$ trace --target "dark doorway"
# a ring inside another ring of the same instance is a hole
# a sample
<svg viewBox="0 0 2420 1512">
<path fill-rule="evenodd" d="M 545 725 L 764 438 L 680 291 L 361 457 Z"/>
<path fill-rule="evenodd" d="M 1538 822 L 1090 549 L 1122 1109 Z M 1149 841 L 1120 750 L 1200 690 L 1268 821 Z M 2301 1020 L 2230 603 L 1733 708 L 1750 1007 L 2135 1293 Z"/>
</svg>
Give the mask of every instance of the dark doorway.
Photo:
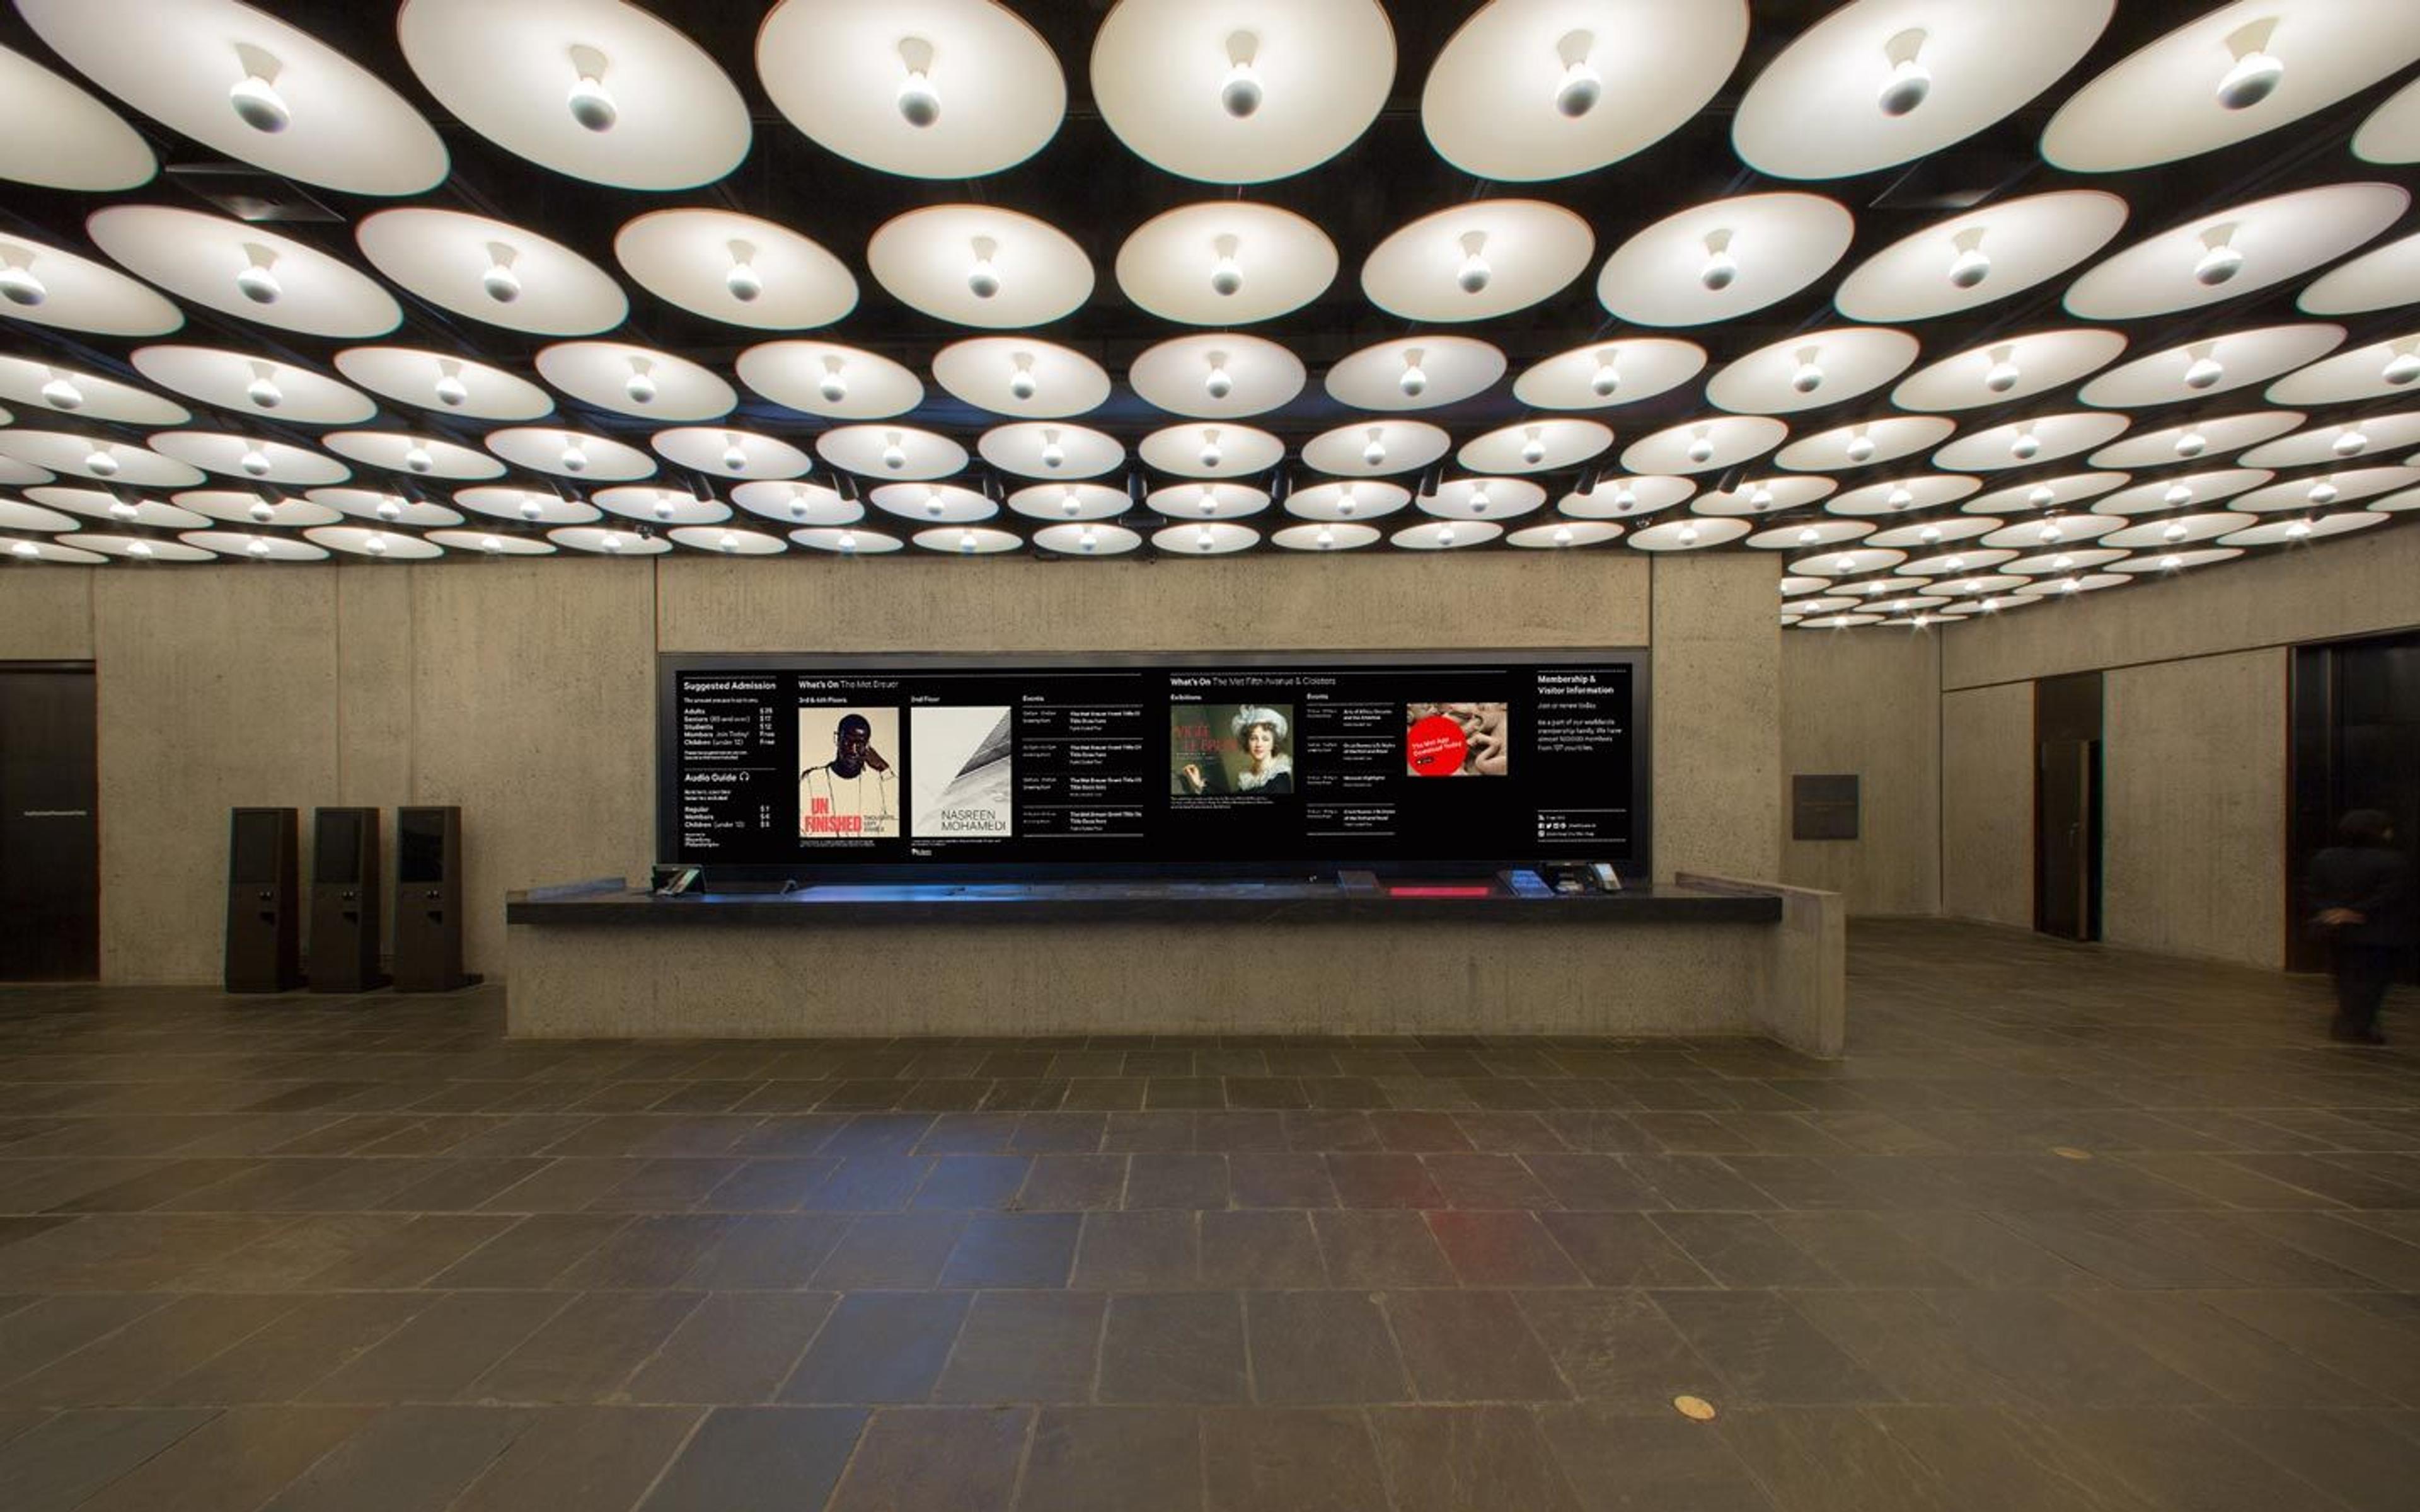
<svg viewBox="0 0 2420 1512">
<path fill-rule="evenodd" d="M 2039 681 L 2035 685 L 2035 919 L 2038 932 L 2075 940 L 2098 940 L 2101 936 L 2102 887 L 2102 676 L 2098 671 Z"/>
<path fill-rule="evenodd" d="M 2378 809 L 2391 814 L 2399 844 L 2410 852 L 2420 840 L 2420 632 L 2405 635 L 2296 648 L 2293 666 L 2293 805 L 2290 852 L 2288 963 L 2290 970 L 2324 970 L 2324 951 L 2303 922 L 2309 913 L 2302 884 L 2313 854 L 2334 841 L 2336 819 L 2350 808 Z"/>
<path fill-rule="evenodd" d="M 99 908 L 95 685 L 90 663 L 0 663 L 0 981 L 93 980 L 99 976 Z"/>
</svg>

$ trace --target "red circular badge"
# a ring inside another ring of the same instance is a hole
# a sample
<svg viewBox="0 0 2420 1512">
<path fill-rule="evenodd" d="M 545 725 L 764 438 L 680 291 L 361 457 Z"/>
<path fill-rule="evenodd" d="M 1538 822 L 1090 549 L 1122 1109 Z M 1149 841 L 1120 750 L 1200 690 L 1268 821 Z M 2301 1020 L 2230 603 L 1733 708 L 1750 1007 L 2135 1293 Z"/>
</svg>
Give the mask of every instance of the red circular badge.
<svg viewBox="0 0 2420 1512">
<path fill-rule="evenodd" d="M 1415 721 L 1407 730 L 1407 765 L 1412 774 L 1424 777 L 1452 777 L 1460 774 L 1466 761 L 1466 742 L 1461 724 L 1446 716 L 1430 716 Z"/>
</svg>

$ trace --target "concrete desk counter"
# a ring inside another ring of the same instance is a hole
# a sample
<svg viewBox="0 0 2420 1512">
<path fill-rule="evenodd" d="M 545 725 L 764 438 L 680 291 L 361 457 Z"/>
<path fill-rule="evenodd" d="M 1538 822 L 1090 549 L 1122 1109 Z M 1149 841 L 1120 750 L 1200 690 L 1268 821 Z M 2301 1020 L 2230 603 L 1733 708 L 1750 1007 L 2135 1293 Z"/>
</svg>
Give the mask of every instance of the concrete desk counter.
<svg viewBox="0 0 2420 1512">
<path fill-rule="evenodd" d="M 508 1019 L 513 1035 L 531 1038 L 1169 1034 L 1440 1034 L 1645 1036 L 1763 1035 L 1815 1056 L 1838 1055 L 1844 1036 L 1843 932 L 1838 895 L 1686 874 L 1675 885 L 1606 895 L 1525 897 L 1498 887 L 1484 895 L 1420 896 L 1334 882 L 1096 882 L 820 887 L 785 894 L 659 896 L 626 889 L 539 889 L 508 897 Z"/>
</svg>

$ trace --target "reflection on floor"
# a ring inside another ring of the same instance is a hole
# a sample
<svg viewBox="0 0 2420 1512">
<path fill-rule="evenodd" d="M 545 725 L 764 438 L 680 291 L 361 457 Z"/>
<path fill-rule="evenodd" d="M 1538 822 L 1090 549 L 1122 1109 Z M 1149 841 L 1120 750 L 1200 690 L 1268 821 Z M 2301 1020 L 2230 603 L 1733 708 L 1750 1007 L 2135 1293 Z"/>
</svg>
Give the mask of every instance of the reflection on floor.
<svg viewBox="0 0 2420 1512">
<path fill-rule="evenodd" d="M 12 1509 L 2287 1509 L 2408 1507 L 2420 1482 L 2420 1056 L 2326 1044 L 2324 984 L 1928 922 L 1854 931 L 1851 1057 L 1822 1065 L 1757 1042 L 1381 1041 L 515 1044 L 500 1041 L 498 997 L 230 1000 L 198 991 L 33 989 L 0 991 L 0 1484 Z"/>
</svg>

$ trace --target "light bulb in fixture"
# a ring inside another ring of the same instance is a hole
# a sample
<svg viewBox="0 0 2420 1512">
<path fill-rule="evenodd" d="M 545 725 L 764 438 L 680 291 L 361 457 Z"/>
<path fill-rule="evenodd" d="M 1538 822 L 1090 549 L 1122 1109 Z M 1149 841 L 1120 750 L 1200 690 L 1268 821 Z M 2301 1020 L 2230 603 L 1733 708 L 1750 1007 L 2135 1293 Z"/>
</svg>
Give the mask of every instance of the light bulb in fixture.
<svg viewBox="0 0 2420 1512">
<path fill-rule="evenodd" d="M 807 517 L 811 510 L 810 501 L 804 489 L 793 484 L 787 503 L 787 511 L 792 518 L 802 520 Z"/>
<path fill-rule="evenodd" d="M 500 555 L 503 551 L 503 542 L 497 537 L 491 534 L 483 534 L 478 541 L 478 548 L 482 552 L 490 556 Z"/>
<path fill-rule="evenodd" d="M 1060 440 L 1061 433 L 1055 428 L 1044 431 L 1039 455 L 1040 460 L 1046 468 L 1055 470 L 1064 465 L 1066 457 L 1065 450 Z"/>
<path fill-rule="evenodd" d="M 979 237 L 972 239 L 973 259 L 967 279 L 969 288 L 978 299 L 988 300 L 997 296 L 1002 285 L 994 262 L 998 247 L 995 239 L 988 237 Z"/>
<path fill-rule="evenodd" d="M 1492 501 L 1484 485 L 1473 485 L 1467 496 L 1467 505 L 1474 516 L 1484 515 L 1492 506 Z"/>
<path fill-rule="evenodd" d="M 273 378 L 273 369 L 266 363 L 256 363 L 252 364 L 254 377 L 246 388 L 246 397 L 256 407 L 266 409 L 274 409 L 283 403 L 284 393 Z"/>
<path fill-rule="evenodd" d="M 1404 352 L 1404 364 L 1398 379 L 1398 387 L 1406 396 L 1417 397 L 1424 392 L 1428 384 L 1428 377 L 1420 364 L 1425 350 L 1421 348 L 1410 348 Z"/>
<path fill-rule="evenodd" d="M 41 548 L 37 543 L 27 540 L 21 540 L 14 543 L 10 548 L 12 554 L 22 559 L 30 560 L 38 559 L 41 553 Z"/>
<path fill-rule="evenodd" d="M 1615 353 L 1609 350 L 1598 354 L 1598 360 L 1590 379 L 1590 391 L 1600 397 L 1611 397 L 1619 391 L 1621 380 Z"/>
<path fill-rule="evenodd" d="M 280 62 L 274 56 L 247 43 L 237 43 L 235 50 L 244 75 L 230 87 L 228 98 L 232 110 L 244 124 L 265 134 L 276 134 L 291 124 L 291 109 L 275 88 L 273 82 L 282 70 Z"/>
<path fill-rule="evenodd" d="M 942 104 L 930 78 L 935 51 L 931 43 L 923 39 L 912 37 L 901 39 L 898 50 L 906 75 L 896 97 L 896 107 L 906 123 L 920 130 L 929 128 L 939 121 Z"/>
<path fill-rule="evenodd" d="M 2311 532 L 2312 528 L 2310 522 L 2306 520 L 2297 519 L 2287 526 L 2285 533 L 2288 537 L 2297 539 L 2307 537 Z"/>
<path fill-rule="evenodd" d="M 1761 481 L 1750 486 L 1745 498 L 1753 510 L 1761 513 L 1771 508 L 1775 501 L 1775 497 L 1769 486 Z"/>
<path fill-rule="evenodd" d="M 564 471 L 573 473 L 580 473 L 586 470 L 589 460 L 582 445 L 578 440 L 566 437 L 565 445 L 559 456 L 559 464 Z"/>
<path fill-rule="evenodd" d="M 1456 276 L 1457 285 L 1466 293 L 1476 295 L 1486 288 L 1492 277 L 1492 268 L 1483 255 L 1483 250 L 1487 238 L 1483 231 L 1471 231 L 1459 239 L 1463 255 Z"/>
<path fill-rule="evenodd" d="M 1797 536 L 1798 544 L 1807 546 L 1819 545 L 1822 538 L 1821 533 L 1816 528 L 1809 526 L 1801 529 Z"/>
<path fill-rule="evenodd" d="M 736 472 L 744 471 L 749 466 L 749 458 L 742 438 L 726 433 L 725 438 L 726 445 L 720 457 L 721 464 L 726 471 Z"/>
<path fill-rule="evenodd" d="M 619 532 L 608 531 L 601 535 L 600 544 L 607 554 L 618 554 L 625 544 L 624 538 Z"/>
<path fill-rule="evenodd" d="M 1634 490 L 1626 483 L 1616 486 L 1611 499 L 1612 507 L 1618 513 L 1628 513 L 1637 506 L 1637 497 Z"/>
<path fill-rule="evenodd" d="M 1254 68 L 1259 40 L 1255 33 L 1238 30 L 1229 36 L 1226 46 L 1230 67 L 1220 87 L 1219 98 L 1222 109 L 1232 117 L 1240 120 L 1251 117 L 1264 100 L 1264 86 Z"/>
<path fill-rule="evenodd" d="M 1952 573 L 1962 572 L 1966 566 L 1962 555 L 1952 555 L 1946 560 L 1944 565 L 1947 571 Z M 1972 591 L 1972 583 L 1961 591 Z"/>
<path fill-rule="evenodd" d="M 1081 514 L 1082 503 L 1072 487 L 1063 487 L 1061 501 L 1062 513 L 1071 519 Z"/>
<path fill-rule="evenodd" d="M 467 402 L 469 395 L 468 386 L 460 377 L 461 366 L 459 363 L 449 360 L 441 360 L 439 365 L 440 375 L 434 385 L 434 394 L 440 402 L 449 408 L 458 408 Z"/>
<path fill-rule="evenodd" d="M 643 406 L 652 403 L 659 393 L 659 386 L 652 373 L 652 362 L 647 358 L 634 357 L 629 360 L 630 370 L 624 386 L 627 396 L 632 402 Z"/>
<path fill-rule="evenodd" d="M 2202 239 L 2206 249 L 2195 265 L 2193 271 L 2195 281 L 2206 286 L 2215 287 L 2228 283 L 2241 271 L 2246 260 L 2244 254 L 2230 243 L 2236 227 L 2232 222 L 2205 230 Z"/>
<path fill-rule="evenodd" d="M 908 456 L 903 444 L 903 439 L 899 431 L 887 432 L 885 444 L 880 455 L 881 464 L 888 470 L 896 471 L 904 469 L 908 461 Z"/>
<path fill-rule="evenodd" d="M 1715 444 L 1701 425 L 1692 430 L 1692 438 L 1686 449 L 1686 457 L 1694 464 L 1703 465 L 1710 462 L 1715 454 Z"/>
<path fill-rule="evenodd" d="M 2331 442 L 2331 450 L 2337 457 L 2349 457 L 2358 455 L 2366 449 L 2369 440 L 2366 435 L 2356 427 L 2343 429 Z"/>
<path fill-rule="evenodd" d="M 1558 525 L 1552 533 L 1551 540 L 1554 547 L 1565 548 L 1575 544 L 1575 534 L 1567 525 Z"/>
<path fill-rule="evenodd" d="M 2038 540 L 2044 545 L 2055 544 L 2063 539 L 2064 532 L 2058 523 L 2053 521 L 2042 525 L 2038 533 Z"/>
<path fill-rule="evenodd" d="M 255 537 L 246 548 L 247 554 L 256 559 L 267 559 L 271 553 L 271 547 L 267 539 Z"/>
<path fill-rule="evenodd" d="M 1859 426 L 1853 433 L 1845 446 L 1844 451 L 1847 460 L 1855 464 L 1861 464 L 1870 461 L 1877 453 L 1877 444 L 1863 426 Z"/>
<path fill-rule="evenodd" d="M 0 245 L 0 297 L 21 307 L 39 307 L 47 298 L 47 286 L 31 271 L 32 253 L 13 245 Z"/>
<path fill-rule="evenodd" d="M 1440 547 L 1450 548 L 1456 543 L 1456 533 L 1453 527 L 1450 522 L 1438 526 L 1435 536 L 1435 544 Z"/>
<path fill-rule="evenodd" d="M 2188 527 L 2182 521 L 2171 521 L 2163 528 L 2162 534 L 2164 540 L 2171 543 L 2180 542 L 2185 539 L 2189 532 Z"/>
<path fill-rule="evenodd" d="M 1708 257 L 1700 271 L 1700 283 L 1709 291 L 1719 292 L 1727 289 L 1737 280 L 1739 266 L 1730 247 L 1732 233 L 1727 228 L 1709 233 L 1705 239 Z"/>
<path fill-rule="evenodd" d="M 752 244 L 743 239 L 735 239 L 726 244 L 732 262 L 724 276 L 726 291 L 737 301 L 743 303 L 754 302 L 763 294 L 765 285 L 762 276 L 753 265 L 755 250 Z"/>
<path fill-rule="evenodd" d="M 2179 483 L 2172 485 L 2163 492 L 2163 502 L 2169 507 L 2178 507 L 2191 502 L 2195 497 L 2195 489 L 2184 484 Z"/>
<path fill-rule="evenodd" d="M 1222 235 L 1214 239 L 1213 247 L 1215 257 L 1209 282 L 1213 292 L 1221 297 L 1230 297 L 1239 292 L 1245 280 L 1237 258 L 1238 239 L 1231 235 Z"/>
<path fill-rule="evenodd" d="M 1886 502 L 1893 510 L 1903 510 L 1912 506 L 1916 501 L 1912 491 L 1903 485 L 1893 486 L 1886 496 Z"/>
<path fill-rule="evenodd" d="M 1341 490 L 1337 509 L 1340 516 L 1349 517 L 1357 512 L 1357 500 L 1355 488 L 1347 483 Z"/>
<path fill-rule="evenodd" d="M 1588 115 L 1603 96 L 1603 79 L 1592 62 L 1593 33 L 1577 29 L 1565 35 L 1559 42 L 1557 51 L 1563 69 L 1553 98 L 1557 111 L 1566 118 L 1577 119 Z"/>
<path fill-rule="evenodd" d="M 2207 448 L 2209 443 L 2207 436 L 2196 429 L 2188 428 L 2178 436 L 2172 447 L 2178 456 L 2189 459 L 2200 455 Z"/>
<path fill-rule="evenodd" d="M 1223 455 L 1219 442 L 1220 432 L 1215 427 L 1203 430 L 1203 441 L 1199 454 L 1200 464 L 1206 469 L 1216 469 L 1221 465 Z"/>
<path fill-rule="evenodd" d="M 818 393 L 827 403 L 838 405 L 845 400 L 849 391 L 844 373 L 844 362 L 839 357 L 827 354 L 823 360 L 823 372 L 818 384 Z"/>
<path fill-rule="evenodd" d="M 42 401 L 51 407 L 65 411 L 73 411 L 80 409 L 85 401 L 85 396 L 79 387 L 69 378 L 53 371 L 39 391 Z"/>
<path fill-rule="evenodd" d="M 2040 454 L 2041 441 L 2030 427 L 2019 432 L 2012 440 L 2009 446 L 2009 455 L 2019 461 L 2030 460 Z"/>
<path fill-rule="evenodd" d="M 1682 546 L 1692 547 L 1699 543 L 1699 529 L 1693 521 L 1683 525 L 1677 533 L 1676 539 Z"/>
<path fill-rule="evenodd" d="M 1819 353 L 1819 348 L 1803 348 L 1798 354 L 1791 381 L 1792 389 L 1799 393 L 1807 394 L 1814 393 L 1823 382 L 1825 375 L 1816 360 Z"/>
<path fill-rule="evenodd" d="M 1375 468 L 1383 465 L 1387 459 L 1388 453 L 1384 441 L 1384 433 L 1382 427 L 1373 427 L 1368 431 L 1366 443 L 1362 453 L 1362 458 L 1366 466 Z"/>
<path fill-rule="evenodd" d="M 1203 525 L 1197 528 L 1196 544 L 1199 550 L 1207 551 L 1213 549 L 1216 539 L 1209 526 Z"/>
<path fill-rule="evenodd" d="M 423 443 L 415 440 L 408 445 L 403 455 L 403 460 L 407 469 L 412 472 L 425 474 L 432 471 L 434 463 L 432 455 Z"/>
<path fill-rule="evenodd" d="M 2057 590 L 2063 594 L 2072 594 L 2080 591 L 2082 586 L 2079 580 L 2071 577 L 2062 579 Z"/>
<path fill-rule="evenodd" d="M 245 243 L 241 248 L 247 258 L 246 265 L 236 273 L 234 281 L 237 288 L 247 301 L 263 305 L 272 304 L 283 295 L 282 284 L 273 271 L 276 255 L 269 249 L 256 243 Z"/>
<path fill-rule="evenodd" d="M 1078 539 L 1079 550 L 1088 553 L 1095 552 L 1097 547 L 1097 535 L 1094 527 L 1087 525 L 1079 529 Z"/>
<path fill-rule="evenodd" d="M 1917 57 L 1927 35 L 1921 28 L 1911 28 L 1894 35 L 1885 45 L 1885 54 L 1891 67 L 1877 95 L 1877 104 L 1883 114 L 1893 118 L 1904 116 L 1917 109 L 1927 100 L 1933 81 L 1931 73 Z"/>
<path fill-rule="evenodd" d="M 1955 252 L 1947 271 L 1948 282 L 1957 289 L 1971 289 L 1982 284 L 1988 277 L 1993 265 L 1991 257 L 1981 249 L 1984 228 L 1973 227 L 1960 233 L 1954 240 Z"/>
<path fill-rule="evenodd" d="M 599 51 L 584 45 L 573 45 L 568 52 L 576 78 L 566 96 L 566 104 L 573 120 L 591 132 L 602 132 L 611 130 L 618 119 L 618 106 L 602 81 L 608 62 Z"/>
<path fill-rule="evenodd" d="M 2270 97 L 2281 84 L 2285 69 L 2283 62 L 2266 51 L 2276 19 L 2273 16 L 2254 22 L 2234 31 L 2225 40 L 2235 60 L 2219 80 L 2213 95 L 2222 108 L 2231 111 L 2246 110 Z"/>
<path fill-rule="evenodd" d="M 1927 525 L 1920 529 L 1918 538 L 1920 543 L 1928 546 L 1939 543 L 1943 535 L 1937 527 Z"/>
<path fill-rule="evenodd" d="M 1336 542 L 1331 528 L 1323 524 L 1316 531 L 1315 543 L 1318 548 L 1323 550 L 1331 549 Z"/>
<path fill-rule="evenodd" d="M 544 517 L 545 508 L 543 501 L 535 494 L 524 494 L 519 509 L 521 517 L 530 522 L 536 522 Z"/>
<path fill-rule="evenodd" d="M 1225 364 L 1227 360 L 1225 352 L 1213 352 L 1208 355 L 1209 367 L 1203 384 L 1205 393 L 1214 400 L 1224 399 L 1232 393 L 1234 386 L 1233 377 Z"/>
<path fill-rule="evenodd" d="M 675 509 L 675 501 L 669 490 L 657 490 L 652 506 L 652 512 L 657 521 L 669 522 L 674 517 Z"/>
<path fill-rule="evenodd" d="M 1202 515 L 1207 517 L 1217 517 L 1220 511 L 1220 502 L 1218 489 L 1214 486 L 1204 487 L 1200 497 L 1199 507 Z"/>
<path fill-rule="evenodd" d="M 2004 393 L 2013 390 L 2021 380 L 2022 372 L 2014 358 L 2012 347 L 2003 346 L 1993 350 L 1991 363 L 1984 376 L 1984 385 L 1990 393 Z"/>
<path fill-rule="evenodd" d="M 853 553 L 857 548 L 857 539 L 852 530 L 843 529 L 835 539 L 834 544 L 837 549 L 845 554 Z"/>
<path fill-rule="evenodd" d="M 521 281 L 512 267 L 519 257 L 516 250 L 503 243 L 489 242 L 487 248 L 490 262 L 482 276 L 482 288 L 489 298 L 497 303 L 510 303 L 517 300 L 522 291 Z"/>
<path fill-rule="evenodd" d="M 717 550 L 726 553 L 736 552 L 740 543 L 734 532 L 726 532 L 718 536 Z"/>
<path fill-rule="evenodd" d="M 2403 343 L 2395 350 L 2381 371 L 2381 379 L 2389 384 L 2399 387 L 2408 385 L 2420 377 L 2420 350 L 2415 350 L 2412 343 Z"/>
<path fill-rule="evenodd" d="M 1535 467 L 1543 463 L 1546 456 L 1546 448 L 1539 427 L 1532 426 L 1528 429 L 1520 455 L 1525 465 Z"/>
<path fill-rule="evenodd" d="M 2182 382 L 2187 388 L 2198 391 L 2212 388 L 2223 378 L 2225 371 L 2222 363 L 2205 348 L 2187 364 Z"/>
<path fill-rule="evenodd" d="M 2158 563 L 2161 568 L 2167 570 L 2175 570 L 2182 566 L 2182 559 L 2175 553 L 2169 553 L 2161 557 Z"/>
<path fill-rule="evenodd" d="M 374 508 L 375 517 L 381 520 L 392 523 L 401 519 L 404 510 L 401 501 L 392 496 L 382 496 Z"/>
<path fill-rule="evenodd" d="M 108 512 L 113 519 L 122 523 L 132 523 L 139 517 L 139 507 L 133 502 L 122 498 L 114 498 L 108 507 Z"/>
<path fill-rule="evenodd" d="M 268 499 L 260 498 L 256 500 L 248 506 L 247 513 L 250 518 L 259 524 L 270 524 L 275 519 L 276 512 L 275 505 Z"/>
<path fill-rule="evenodd" d="M 1038 392 L 1038 381 L 1032 370 L 1033 358 L 1029 353 L 1016 353 L 1013 359 L 1013 370 L 1007 385 L 1012 397 L 1021 402 L 1032 399 Z"/>
<path fill-rule="evenodd" d="M 239 465 L 242 471 L 254 477 L 264 477 L 271 471 L 272 465 L 269 456 L 257 447 L 250 447 L 242 453 L 239 460 Z"/>
<path fill-rule="evenodd" d="M 385 556 L 389 548 L 389 537 L 382 532 L 373 532 L 365 542 L 365 548 L 367 553 L 374 556 Z"/>
<path fill-rule="evenodd" d="M 139 559 L 148 559 L 154 554 L 150 542 L 137 539 L 128 544 L 127 549 L 130 556 Z"/>
<path fill-rule="evenodd" d="M 945 513 L 946 505 L 944 497 L 939 488 L 927 487 L 923 507 L 928 517 L 939 518 Z"/>
<path fill-rule="evenodd" d="M 2340 489 L 2332 480 L 2323 478 L 2311 485 L 2306 493 L 2307 501 L 2316 505 L 2323 505 L 2334 502 L 2340 495 Z"/>
</svg>

